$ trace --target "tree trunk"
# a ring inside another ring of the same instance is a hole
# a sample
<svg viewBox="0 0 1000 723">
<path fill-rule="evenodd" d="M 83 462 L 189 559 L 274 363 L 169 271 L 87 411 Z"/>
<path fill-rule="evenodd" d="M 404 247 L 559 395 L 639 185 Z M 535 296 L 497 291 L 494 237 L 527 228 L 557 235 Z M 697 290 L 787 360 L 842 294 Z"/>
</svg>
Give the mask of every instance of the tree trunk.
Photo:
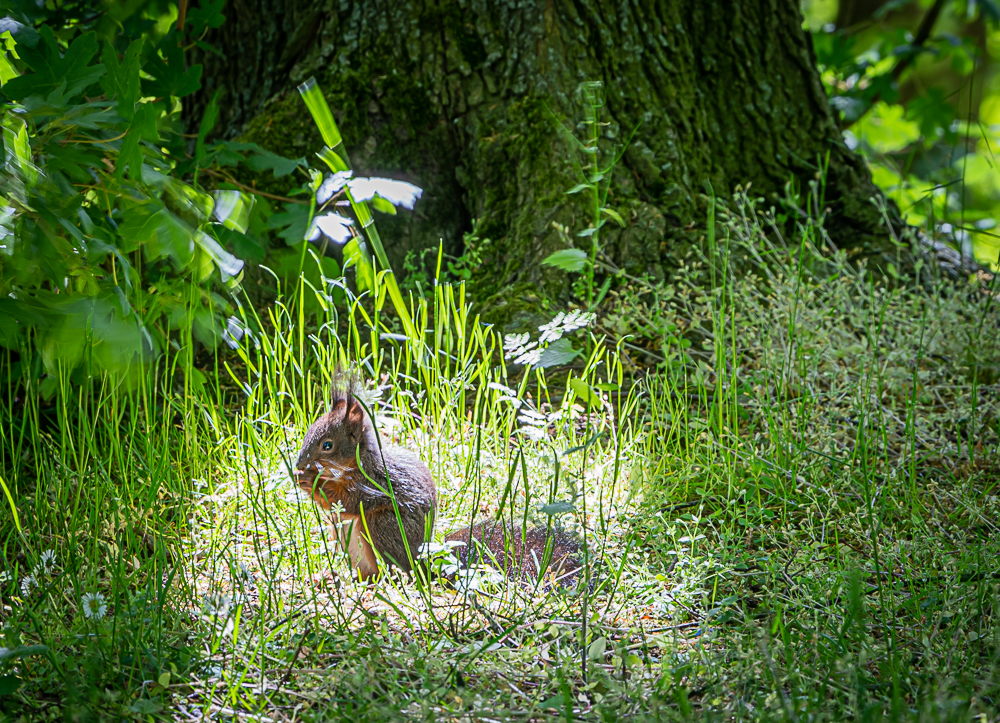
<svg viewBox="0 0 1000 723">
<path fill-rule="evenodd" d="M 226 24 L 209 39 L 225 57 L 203 55 L 205 88 L 196 101 L 203 104 L 217 86 L 225 91 L 219 128 L 291 157 L 311 155 L 322 143 L 294 86 L 314 74 L 333 108 L 357 172 L 405 178 L 426 190 L 414 213 L 378 220 L 397 271 L 404 252 L 444 244 L 446 253 L 479 255 L 473 276 L 481 299 L 494 294 L 493 317 L 508 322 L 523 308 L 566 293 L 566 275 L 539 262 L 570 239 L 587 249 L 590 240 L 574 236 L 592 221 L 582 194 L 565 195 L 579 180 L 573 169 L 574 149 L 553 123 L 554 116 L 580 136 L 581 81 L 603 82 L 601 162 L 636 132 L 615 171 L 609 203 L 627 221 L 624 230 L 607 225 L 600 231 L 603 251 L 626 271 L 662 276 L 705 218 L 704 193 L 727 199 L 738 184 L 776 204 L 791 179 L 803 189 L 827 166 L 825 202 L 833 211 L 828 228 L 837 244 L 874 253 L 887 248 L 889 241 L 871 197 L 879 194 L 862 159 L 844 146 L 820 81 L 809 36 L 803 29 L 797 0 L 627 0 L 428 1 L 420 3 L 289 0 L 229 0 Z"/>
</svg>

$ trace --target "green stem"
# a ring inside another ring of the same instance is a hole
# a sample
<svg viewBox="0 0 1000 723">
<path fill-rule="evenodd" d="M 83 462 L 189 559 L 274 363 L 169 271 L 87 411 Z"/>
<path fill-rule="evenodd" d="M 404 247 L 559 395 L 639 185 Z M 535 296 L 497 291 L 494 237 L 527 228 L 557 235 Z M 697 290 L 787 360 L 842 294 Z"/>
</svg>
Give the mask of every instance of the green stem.
<svg viewBox="0 0 1000 723">
<path fill-rule="evenodd" d="M 328 104 L 313 77 L 299 86 L 299 90 L 327 145 L 317 155 L 335 172 L 351 170 L 351 165 L 340 133 Z M 408 337 L 415 343 L 421 339 L 413 323 L 390 265 L 367 202 L 355 201 L 349 189 L 346 189 L 348 200 L 374 252 L 379 264 L 386 273 L 384 279 L 390 297 L 401 320 Z"/>
<path fill-rule="evenodd" d="M 597 158 L 598 129 L 597 108 L 595 101 L 590 100 L 587 109 L 587 121 L 590 127 L 590 136 L 587 141 L 591 156 L 589 167 L 591 174 L 593 209 L 593 226 L 594 230 L 591 236 L 591 245 L 587 276 L 587 304 L 589 309 L 592 305 L 593 301 L 595 270 L 599 241 L 600 206 L 599 179 L 598 181 L 599 168 Z"/>
</svg>

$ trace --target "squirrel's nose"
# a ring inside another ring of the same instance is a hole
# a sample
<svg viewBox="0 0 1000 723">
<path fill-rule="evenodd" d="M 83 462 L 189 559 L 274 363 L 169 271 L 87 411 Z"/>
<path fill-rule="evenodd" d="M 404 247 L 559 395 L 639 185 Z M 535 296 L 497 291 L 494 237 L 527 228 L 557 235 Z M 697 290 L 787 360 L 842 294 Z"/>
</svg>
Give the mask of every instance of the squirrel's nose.
<svg viewBox="0 0 1000 723">
<path fill-rule="evenodd" d="M 317 474 L 317 472 L 322 471 L 322 467 L 318 463 L 314 462 L 312 463 L 307 463 L 297 464 L 294 475 L 297 480 L 310 479 Z"/>
</svg>

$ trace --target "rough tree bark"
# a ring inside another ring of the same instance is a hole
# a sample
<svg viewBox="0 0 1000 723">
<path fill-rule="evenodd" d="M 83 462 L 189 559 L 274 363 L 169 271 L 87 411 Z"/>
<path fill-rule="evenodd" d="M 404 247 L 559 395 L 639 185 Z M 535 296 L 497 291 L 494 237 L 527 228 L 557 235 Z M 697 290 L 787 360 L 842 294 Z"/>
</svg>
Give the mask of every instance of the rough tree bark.
<svg viewBox="0 0 1000 723">
<path fill-rule="evenodd" d="M 664 275 L 681 245 L 692 241 L 691 223 L 703 223 L 706 191 L 725 199 L 738 184 L 752 184 L 753 194 L 776 201 L 791 178 L 803 187 L 828 162 L 826 201 L 834 213 L 828 227 L 836 243 L 874 253 L 888 247 L 888 238 L 870 198 L 878 193 L 863 160 L 844 146 L 819 79 L 812 47 L 795 0 L 461 0 L 400 3 L 393 0 L 229 0 L 226 23 L 210 40 L 225 57 L 204 54 L 203 92 L 189 110 L 196 121 L 200 106 L 217 87 L 225 91 L 219 128 L 290 156 L 311 155 L 322 143 L 294 87 L 315 74 L 334 110 L 356 169 L 410 180 L 426 190 L 415 214 L 379 220 L 396 265 L 407 249 L 445 244 L 446 251 L 459 254 L 475 219 L 478 240 L 466 240 L 481 257 L 475 277 L 482 298 L 495 294 L 492 315 L 509 321 L 517 306 L 565 293 L 566 274 L 539 265 L 540 260 L 565 244 L 553 221 L 578 232 L 589 224 L 579 197 L 563 193 L 576 183 L 569 160 L 572 150 L 554 129 L 551 113 L 573 127 L 584 116 L 577 88 L 583 80 L 604 82 L 604 145 L 622 141 L 639 126 L 615 174 L 612 202 L 629 224 L 604 236 L 606 252 L 627 271 Z"/>
</svg>

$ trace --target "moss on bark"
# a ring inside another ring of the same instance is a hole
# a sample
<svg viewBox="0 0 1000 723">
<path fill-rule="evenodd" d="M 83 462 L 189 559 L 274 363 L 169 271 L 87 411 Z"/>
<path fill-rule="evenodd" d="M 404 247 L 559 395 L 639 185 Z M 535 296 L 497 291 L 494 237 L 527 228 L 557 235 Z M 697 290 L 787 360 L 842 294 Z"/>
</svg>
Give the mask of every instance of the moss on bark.
<svg viewBox="0 0 1000 723">
<path fill-rule="evenodd" d="M 639 127 L 616 173 L 611 202 L 629 222 L 625 230 L 606 229 L 601 243 L 616 263 L 634 273 L 669 274 L 672 256 L 691 240 L 690 226 L 703 220 L 702 194 L 712 192 L 725 199 L 737 185 L 751 183 L 755 193 L 776 200 L 790 179 L 803 185 L 828 163 L 827 202 L 834 212 L 832 227 L 837 244 L 879 250 L 888 244 L 869 198 L 877 193 L 862 160 L 843 147 L 820 83 L 810 42 L 803 30 L 796 0 L 695 0 L 611 3 L 605 0 L 474 0 L 406 5 L 385 0 L 317 4 L 307 0 L 289 0 L 281 11 L 268 7 L 273 0 L 244 0 L 228 9 L 239 28 L 288 23 L 295 17 L 313 17 L 310 34 L 297 29 L 296 45 L 277 52 L 261 41 L 231 36 L 227 26 L 213 40 L 227 58 L 205 56 L 206 76 L 228 91 L 223 117 L 234 133 L 292 157 L 309 154 L 322 143 L 293 87 L 311 74 L 317 77 L 335 112 L 357 172 L 382 174 L 415 182 L 426 190 L 416 212 L 378 221 L 396 268 L 407 250 L 444 244 L 447 251 L 458 255 L 473 219 L 479 219 L 475 281 L 480 297 L 492 296 L 488 314 L 503 322 L 568 294 L 566 274 L 540 266 L 541 259 L 565 244 L 554 222 L 578 232 L 590 222 L 581 197 L 564 194 L 575 182 L 571 149 L 552 124 L 553 114 L 572 127 L 583 115 L 577 89 L 582 80 L 602 80 L 605 92 L 601 146 L 605 153 Z"/>
</svg>

